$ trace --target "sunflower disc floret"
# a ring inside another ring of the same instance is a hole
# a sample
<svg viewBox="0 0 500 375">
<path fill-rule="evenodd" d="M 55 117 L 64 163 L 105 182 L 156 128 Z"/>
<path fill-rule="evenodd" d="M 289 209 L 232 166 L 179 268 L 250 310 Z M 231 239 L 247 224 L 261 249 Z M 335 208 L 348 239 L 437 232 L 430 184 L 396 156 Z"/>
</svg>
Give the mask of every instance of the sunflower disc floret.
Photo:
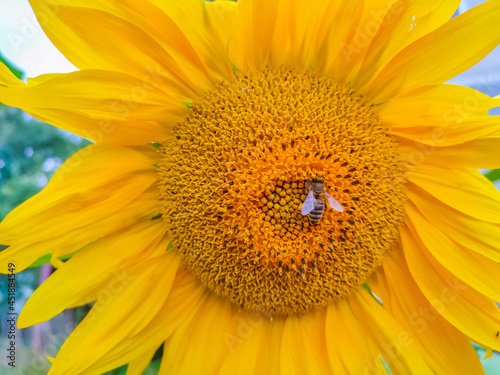
<svg viewBox="0 0 500 375">
<path fill-rule="evenodd" d="M 381 263 L 397 237 L 405 199 L 404 165 L 399 158 L 396 144 L 363 98 L 354 94 L 350 88 L 329 78 L 282 68 L 251 75 L 237 74 L 233 82 L 224 82 L 193 104 L 185 122 L 175 125 L 171 138 L 163 142 L 159 167 L 159 189 L 162 212 L 178 250 L 184 257 L 187 265 L 209 289 L 243 307 L 273 315 L 300 313 L 329 303 L 348 294 L 352 288 L 359 286 Z M 299 210 L 308 193 L 308 183 L 314 178 L 323 179 L 327 191 L 345 207 L 342 213 L 327 208 L 318 224 L 314 225 Z"/>
</svg>

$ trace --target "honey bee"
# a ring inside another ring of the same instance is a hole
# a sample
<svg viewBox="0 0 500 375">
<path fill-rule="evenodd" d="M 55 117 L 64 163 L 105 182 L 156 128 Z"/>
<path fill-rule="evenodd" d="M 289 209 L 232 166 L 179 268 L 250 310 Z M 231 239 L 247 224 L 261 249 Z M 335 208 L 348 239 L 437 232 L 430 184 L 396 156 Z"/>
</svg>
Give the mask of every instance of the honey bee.
<svg viewBox="0 0 500 375">
<path fill-rule="evenodd" d="M 344 210 L 341 204 L 334 198 L 326 192 L 323 180 L 314 178 L 311 182 L 307 184 L 309 192 L 306 198 L 303 203 L 301 210 L 302 215 L 309 215 L 309 218 L 312 224 L 317 224 L 320 220 L 323 215 L 326 206 L 324 196 L 328 202 L 329 206 L 336 211 L 343 212 Z"/>
</svg>

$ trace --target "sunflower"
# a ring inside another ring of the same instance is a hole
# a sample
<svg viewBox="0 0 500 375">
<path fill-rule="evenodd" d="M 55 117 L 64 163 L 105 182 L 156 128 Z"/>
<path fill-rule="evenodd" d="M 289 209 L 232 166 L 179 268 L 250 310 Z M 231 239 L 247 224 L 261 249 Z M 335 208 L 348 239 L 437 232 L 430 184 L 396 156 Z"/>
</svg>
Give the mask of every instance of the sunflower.
<svg viewBox="0 0 500 375">
<path fill-rule="evenodd" d="M 12 211 L 0 225 L 0 243 L 9 247 L 0 253 L 3 273 L 11 262 L 19 272 L 49 252 L 56 272 L 34 292 L 18 319 L 21 328 L 48 320 L 65 309 L 94 302 L 90 312 L 67 339 L 54 360 L 49 374 L 98 374 L 128 363 L 128 374 L 141 374 L 157 350 L 164 345 L 160 374 L 377 374 L 390 370 L 398 374 L 483 374 L 483 370 L 471 342 L 499 351 L 500 312 L 494 301 L 500 301 L 500 193 L 475 168 L 500 168 L 500 119 L 487 114 L 499 101 L 472 89 L 443 83 L 478 62 L 500 43 L 500 0 L 491 0 L 451 19 L 460 1 L 366 0 L 267 0 L 217 1 L 31 0 L 31 5 L 51 42 L 80 70 L 72 73 L 44 75 L 21 83 L 3 65 L 0 69 L 0 102 L 22 109 L 38 119 L 95 141 L 68 159 L 43 191 Z M 301 210 L 308 195 L 318 219 Z M 60 259 L 76 252 L 67 262 Z"/>
</svg>

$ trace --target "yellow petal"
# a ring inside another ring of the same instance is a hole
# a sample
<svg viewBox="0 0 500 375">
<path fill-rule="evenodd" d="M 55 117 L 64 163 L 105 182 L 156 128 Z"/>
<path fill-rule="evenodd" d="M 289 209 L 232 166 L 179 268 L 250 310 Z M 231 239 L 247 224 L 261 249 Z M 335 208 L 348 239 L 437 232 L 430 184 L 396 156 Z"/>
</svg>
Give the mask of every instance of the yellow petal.
<svg viewBox="0 0 500 375">
<path fill-rule="evenodd" d="M 388 374 L 382 365 L 381 354 L 374 343 L 372 343 L 363 327 L 356 318 L 350 306 L 348 298 L 344 298 L 328 308 L 326 323 L 326 337 L 330 360 L 334 374 L 361 374 L 366 370 L 374 374 Z"/>
<path fill-rule="evenodd" d="M 121 229 L 138 223 L 150 219 L 158 214 L 158 209 L 156 193 L 156 187 L 146 191 L 122 209 L 99 218 L 94 222 L 86 226 L 73 229 L 66 232 L 64 234 L 34 243 L 26 243 L 21 242 L 15 245 L 11 245 L 0 253 L 0 264 L 11 262 L 16 263 L 16 272 L 21 271 L 28 267 L 39 258 L 46 254 L 52 254 L 51 264 L 55 267 L 59 267 L 56 258 L 73 253 L 81 249 L 91 241 L 102 237 Z"/>
<path fill-rule="evenodd" d="M 393 15 L 400 13 L 399 1 L 395 0 L 366 0 L 362 1 L 342 1 L 333 3 L 343 3 L 353 7 L 339 17 L 331 20 L 329 27 L 340 37 L 335 37 L 330 48 L 338 53 L 333 52 L 334 58 L 330 67 L 338 79 L 348 82 L 352 82 L 363 65 L 364 57 L 369 50 L 371 44 L 383 22 L 386 17 L 391 18 L 394 23 Z M 341 26 L 336 27 L 340 19 Z"/>
<path fill-rule="evenodd" d="M 156 158 L 153 147 L 145 146 L 134 148 L 111 148 L 98 145 L 90 145 L 75 154 L 65 162 L 42 191 L 9 213 L 0 225 L 0 242 L 8 245 L 18 243 L 35 242 L 62 234 L 66 231 L 89 224 L 124 207 L 156 181 L 156 172 L 153 164 Z"/>
<path fill-rule="evenodd" d="M 452 170 L 440 167 L 427 165 L 422 165 L 415 168 L 409 175 L 408 179 L 416 185 L 446 204 L 466 214 L 478 219 L 494 223 L 500 223 L 500 193 L 489 180 L 476 170 L 468 169 Z"/>
<path fill-rule="evenodd" d="M 379 106 L 374 107 L 381 119 L 392 128 L 402 128 L 418 126 L 434 126 L 448 124 L 461 124 L 464 120 L 468 120 L 474 115 L 478 113 L 500 105 L 500 101 L 473 89 L 467 87 L 447 84 L 437 85 L 426 86 L 407 94 L 399 96 L 390 100 Z"/>
<path fill-rule="evenodd" d="M 137 335 L 124 339 L 115 346 L 103 357 L 90 366 L 87 370 L 88 374 L 99 375 L 125 364 L 134 358 L 139 358 L 156 349 L 185 321 L 191 321 L 196 314 L 200 306 L 205 300 L 208 294 L 205 289 L 196 278 L 186 271 L 181 267 L 178 271 L 169 295 L 166 301 L 160 310 L 152 320 Z"/>
<path fill-rule="evenodd" d="M 418 39 L 442 25 L 450 19 L 460 4 L 460 0 L 444 1 L 422 0 L 409 0 L 395 3 L 383 18 L 374 12 L 372 22 L 367 24 L 364 30 L 366 34 L 372 33 L 373 40 L 369 44 L 360 71 L 354 79 L 353 87 L 361 92 L 365 83 L 370 81 L 398 52 Z"/>
<path fill-rule="evenodd" d="M 96 0 L 76 0 L 67 5 L 74 7 L 84 7 L 104 11 L 122 19 L 136 26 L 161 45 L 166 52 L 173 57 L 179 68 L 197 85 L 197 89 L 201 89 L 205 91 L 217 81 L 223 78 L 230 78 L 230 66 L 226 60 L 226 64 L 220 61 L 214 65 L 211 57 L 204 56 L 197 40 L 191 40 L 193 35 L 186 35 L 184 31 L 191 31 L 182 28 L 187 14 L 181 15 L 175 19 L 159 8 L 169 6 L 164 3 L 155 5 L 151 2 L 139 2 L 132 0 L 108 0 L 104 2 Z M 95 68 L 95 61 L 86 56 L 83 62 L 87 68 Z M 206 35 L 210 35 L 213 40 L 217 40 L 211 28 L 200 32 Z M 44 0 L 45 4 L 58 5 L 58 0 Z M 197 30 L 205 28 L 204 23 L 198 23 Z M 209 3 L 207 7 L 212 8 L 220 6 Z M 88 38 L 88 35 L 81 34 L 82 39 Z M 214 23 L 218 21 L 219 17 L 213 17 Z M 197 7 L 201 15 L 204 9 Z M 189 7 L 189 12 L 193 12 L 194 7 Z M 64 35 L 59 37 L 64 40 Z M 116 64 L 115 60 L 110 63 Z"/>
<path fill-rule="evenodd" d="M 170 95 L 158 88 L 156 80 L 164 80 L 159 76 L 153 76 L 157 73 L 152 70 L 150 75 L 141 80 L 121 73 L 98 70 L 88 70 L 59 75 L 51 75 L 49 79 L 39 79 L 33 83 L 14 86 L 0 86 L 0 102 L 7 105 L 20 108 L 39 119 L 97 142 L 108 142 L 126 144 L 143 144 L 163 140 L 169 133 L 167 123 L 181 121 L 187 109 L 182 103 L 172 99 Z"/>
<path fill-rule="evenodd" d="M 78 152 L 61 167 L 46 187 L 41 192 L 13 210 L 0 224 L 0 243 L 11 246 L 0 253 L 0 263 L 15 261 L 17 270 L 21 271 L 42 255 L 52 252 L 57 256 L 74 252 L 91 241 L 117 230 L 154 216 L 158 212 L 154 185 L 157 176 L 152 165 L 154 158 L 153 148 L 149 146 L 135 149 L 119 148 L 107 148 L 97 145 L 92 145 Z M 130 157 L 127 163 L 123 163 L 123 157 Z"/>
<path fill-rule="evenodd" d="M 432 224 L 441 231 L 448 234 L 454 241 L 467 248 L 497 262 L 500 262 L 500 248 L 498 242 L 498 238 L 500 238 L 500 225 L 479 220 L 463 213 L 445 204 L 413 184 L 409 184 L 408 195 L 417 205 L 420 211 L 428 218 L 432 216 Z"/>
<path fill-rule="evenodd" d="M 365 9 L 363 1 L 359 0 L 338 2 L 323 0 L 315 0 L 311 1 L 299 0 L 293 2 L 265 1 L 238 1 L 239 19 L 238 28 L 234 37 L 230 40 L 229 49 L 231 59 L 240 70 L 247 72 L 253 72 L 261 69 L 266 66 L 275 66 L 292 65 L 300 69 L 313 68 L 326 73 L 335 75 L 337 79 L 342 80 L 353 62 L 346 63 L 344 54 L 349 54 L 345 47 L 354 33 Z M 382 8 L 381 4 L 376 4 L 371 10 Z"/>
<path fill-rule="evenodd" d="M 307 374 L 316 375 L 331 374 L 325 335 L 325 329 L 326 311 L 322 309 L 317 311 L 312 312 L 302 315 L 292 315 L 287 317 L 284 325 L 283 338 L 280 355 L 281 361 L 281 373 L 293 375 Z"/>
<path fill-rule="evenodd" d="M 235 308 L 229 300 L 210 293 L 209 297 L 203 302 L 192 321 L 187 320 L 177 328 L 170 339 L 165 345 L 160 374 L 176 374 L 180 375 L 203 374 L 217 374 L 230 349 L 225 335 L 234 333 L 236 328 L 236 313 Z"/>
<path fill-rule="evenodd" d="M 403 159 L 414 165 L 419 165 L 425 163 L 437 165 L 445 165 L 449 167 L 464 168 L 472 168 L 495 169 L 500 168 L 500 154 L 498 151 L 500 148 L 500 137 L 498 132 L 490 136 L 477 139 L 454 146 L 442 147 L 432 146 L 409 140 L 403 138 L 399 138 L 399 151 Z"/>
<path fill-rule="evenodd" d="M 153 175 L 140 178 L 134 177 L 120 179 L 96 186 L 90 186 L 89 190 L 75 191 L 71 194 L 61 195 L 61 201 L 65 201 L 66 207 L 60 202 L 54 202 L 49 194 L 39 198 L 39 203 L 43 198 L 45 204 L 42 210 L 28 217 L 23 217 L 17 212 L 13 211 L 5 220 L 1 227 L 5 229 L 4 243 L 14 245 L 32 243 L 50 239 L 62 235 L 70 230 L 93 224 L 96 220 L 100 220 L 122 208 L 133 200 L 154 183 Z M 24 224 L 13 226 L 20 220 L 24 220 Z M 87 191 L 88 197 L 81 197 Z M 25 236 L 21 237 L 24 228 Z M 34 206 L 38 202 L 32 202 Z M 31 227 L 34 223 L 36 226 Z"/>
<path fill-rule="evenodd" d="M 230 353 L 224 362 L 220 371 L 219 375 L 229 375 L 280 374 L 280 361 L 279 354 L 282 344 L 283 330 L 285 318 L 274 318 L 271 320 L 260 313 L 256 312 L 241 312 L 239 317 L 236 321 L 236 330 L 231 333 L 225 333 L 226 341 L 229 345 L 230 349 Z"/>
<path fill-rule="evenodd" d="M 362 342 L 362 355 L 365 356 L 364 361 L 366 371 L 378 373 L 384 373 L 380 364 L 381 355 L 393 373 L 424 374 L 431 374 L 430 370 L 415 349 L 409 336 L 371 294 L 361 288 L 352 294 L 342 308 L 343 321 L 348 322 L 346 326 L 342 326 L 333 319 L 337 316 L 329 311 L 336 308 L 336 303 L 328 307 L 327 328 L 327 336 L 332 335 L 328 342 L 332 363 L 338 359 L 332 356 L 332 349 L 337 346 L 343 345 L 345 341 L 350 341 L 352 335 L 357 333 L 356 342 Z M 342 360 L 349 374 L 354 369 L 359 369 L 359 365 L 346 363 L 360 356 L 353 354 L 349 355 L 343 348 L 335 350 L 342 354 Z M 337 337 L 337 332 L 332 329 L 338 329 L 342 334 Z M 357 327 L 351 332 L 348 327 Z"/>
<path fill-rule="evenodd" d="M 19 317 L 18 326 L 22 328 L 48 320 L 71 306 L 75 306 L 75 302 L 90 292 L 94 292 L 96 286 L 100 287 L 94 297 L 98 298 L 103 291 L 120 290 L 130 282 L 130 275 L 123 263 L 132 258 L 136 263 L 142 258 L 146 259 L 150 252 L 157 255 L 155 249 L 163 253 L 170 242 L 164 237 L 165 231 L 164 224 L 156 220 L 141 223 L 91 243 L 63 265 L 54 273 L 35 291 L 26 304 Z"/>
<path fill-rule="evenodd" d="M 239 70 L 246 72 L 254 72 L 263 69 L 268 63 L 270 54 L 278 16 L 279 0 L 243 0 L 238 2 L 239 27 L 235 36 L 230 42 L 229 51 L 231 58 Z"/>
<path fill-rule="evenodd" d="M 131 281 L 118 291 L 110 290 L 99 298 L 85 318 L 72 333 L 62 346 L 50 371 L 50 375 L 82 372 L 126 338 L 136 335 L 154 318 L 166 300 L 175 277 L 180 259 L 176 252 L 170 251 L 152 259 L 135 265 L 127 270 Z"/>
<path fill-rule="evenodd" d="M 500 17 L 500 0 L 490 0 L 452 19 L 441 27 L 417 40 L 404 49 L 389 62 L 372 83 L 368 84 L 363 93 L 370 95 L 372 102 L 381 103 L 397 95 L 425 85 L 443 83 L 474 65 L 482 59 L 500 43 L 500 25 L 497 21 Z M 461 46 L 457 50 L 456 46 Z"/>
<path fill-rule="evenodd" d="M 159 8 L 150 2 L 138 2 L 134 0 L 108 0 L 104 2 L 97 0 L 76 0 L 71 2 L 71 6 L 82 6 L 106 11 L 127 21 L 138 27 L 145 32 L 161 45 L 175 60 L 179 65 L 187 76 L 198 86 L 198 90 L 202 88 L 206 90 L 215 83 L 215 78 L 219 78 L 220 72 L 210 72 L 195 47 L 174 20 Z"/>
<path fill-rule="evenodd" d="M 272 45 L 269 57 L 269 64 L 273 66 L 291 65 L 300 69 L 317 68 L 321 71 L 325 71 L 325 65 L 330 65 L 335 58 L 331 55 L 338 56 L 340 52 L 339 45 L 343 42 L 358 20 L 363 8 L 359 1 L 343 2 L 336 2 L 321 0 L 299 0 L 292 2 L 281 1 L 278 5 L 275 30 L 272 39 Z M 329 66 L 328 74 L 334 74 L 333 66 Z M 333 28 L 333 23 L 338 26 Z"/>
<path fill-rule="evenodd" d="M 435 374 L 485 374 L 480 361 L 467 336 L 466 336 L 445 320 L 420 291 L 407 268 L 405 259 L 400 248 L 396 247 L 392 252 L 390 257 L 384 261 L 383 270 L 376 273 L 374 283 L 370 282 L 370 287 L 382 300 L 385 308 L 401 326 L 404 331 L 408 332 L 422 356 Z"/>
<path fill-rule="evenodd" d="M 414 195 L 411 195 L 412 203 L 406 205 L 407 220 L 409 220 L 416 233 L 420 238 L 424 247 L 430 254 L 453 274 L 461 280 L 479 292 L 494 300 L 500 301 L 500 264 L 467 249 L 452 240 L 451 233 L 444 233 L 434 227 L 432 218 L 434 215 L 427 218 L 419 212 L 417 208 L 423 207 L 427 206 L 427 212 L 432 211 L 436 212 L 439 206 L 432 208 L 426 202 Z M 414 205 L 418 203 L 417 207 Z"/>
<path fill-rule="evenodd" d="M 94 1 L 88 1 L 85 5 L 79 2 L 64 5 L 55 0 L 31 0 L 32 7 L 46 33 L 56 47 L 76 66 L 81 69 L 102 69 L 130 74 L 139 80 L 154 71 L 171 90 L 183 100 L 192 98 L 202 93 L 201 89 L 195 80 L 189 77 L 172 55 L 163 48 L 160 43 L 147 33 L 152 27 L 143 30 L 140 20 L 133 8 L 128 4 L 117 5 L 109 1 L 106 7 Z M 163 22 L 166 28 L 171 23 L 164 20 L 159 9 L 145 3 L 142 11 L 149 13 L 150 23 L 158 22 Z M 206 82 L 208 78 L 199 73 L 196 77 L 200 82 Z M 174 32 L 171 36 L 181 40 Z M 46 22 L 49 16 L 51 21 Z"/>
<path fill-rule="evenodd" d="M 0 63 L 0 86 L 14 86 L 21 85 L 22 83 L 7 67 L 6 65 L 1 62 Z"/>
<path fill-rule="evenodd" d="M 238 24 L 238 7 L 237 2 L 228 0 L 219 1 L 205 2 L 209 16 L 213 23 L 213 28 L 219 34 L 224 46 L 227 46 L 234 35 L 235 35 Z"/>
<path fill-rule="evenodd" d="M 231 63 L 228 57 L 227 46 L 227 40 L 224 33 L 220 30 L 220 18 L 232 17 L 236 15 L 234 12 L 224 12 L 217 14 L 208 11 L 205 1 L 193 0 L 174 1 L 154 0 L 149 1 L 167 14 L 167 16 L 172 18 L 188 39 L 202 60 L 206 67 L 210 70 L 217 80 L 225 79 L 230 81 L 233 76 Z M 217 5 L 218 9 L 226 9 Z"/>
<path fill-rule="evenodd" d="M 393 127 L 389 125 L 389 132 L 393 135 L 411 140 L 434 147 L 444 147 L 457 145 L 492 135 L 499 132 L 500 126 L 500 116 L 489 116 L 485 117 L 481 116 L 472 118 L 467 120 L 459 120 L 455 123 L 435 126 Z"/>
<path fill-rule="evenodd" d="M 333 75 L 341 81 L 345 76 L 346 66 L 344 58 L 344 47 L 358 25 L 365 8 L 362 0 L 344 1 L 301 0 L 292 2 L 280 2 L 269 60 L 271 66 L 292 65 L 300 69 L 314 69 L 327 74 Z"/>
<path fill-rule="evenodd" d="M 426 252 L 418 236 L 412 228 L 402 226 L 400 231 L 401 235 L 401 244 L 410 271 L 419 288 L 427 299 L 446 320 L 466 335 L 482 345 L 496 350 L 500 349 L 500 343 L 495 336 L 500 324 L 500 311 L 494 301 L 484 296 L 453 275 L 436 261 L 431 261 L 425 256 Z"/>
<path fill-rule="evenodd" d="M 127 367 L 127 371 L 125 375 L 142 375 L 149 365 L 154 356 L 155 352 L 156 354 L 157 349 L 153 349 L 143 356 L 137 358 L 130 362 Z"/>
</svg>

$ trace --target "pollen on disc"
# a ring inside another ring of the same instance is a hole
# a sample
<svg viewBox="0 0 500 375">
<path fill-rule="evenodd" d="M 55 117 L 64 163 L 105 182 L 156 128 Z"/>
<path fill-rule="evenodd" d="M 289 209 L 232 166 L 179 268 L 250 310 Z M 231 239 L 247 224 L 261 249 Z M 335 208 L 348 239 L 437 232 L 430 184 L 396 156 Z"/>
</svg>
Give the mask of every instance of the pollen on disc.
<svg viewBox="0 0 500 375">
<path fill-rule="evenodd" d="M 193 104 L 184 122 L 174 126 L 171 137 L 162 143 L 158 185 L 159 196 L 163 217 L 178 252 L 183 255 L 186 265 L 211 291 L 227 298 L 243 308 L 260 311 L 269 315 L 285 315 L 303 312 L 326 305 L 348 294 L 363 283 L 388 254 L 397 237 L 405 200 L 405 167 L 398 154 L 397 145 L 372 110 L 370 103 L 354 93 L 348 86 L 323 76 L 282 68 L 271 69 L 252 75 L 236 74 L 233 81 L 221 83 Z M 313 226 L 308 216 L 301 213 L 301 207 L 309 191 L 307 186 L 315 177 L 322 180 L 326 191 L 342 205 L 343 212 L 331 209 L 327 203 L 321 219 Z"/>
</svg>

